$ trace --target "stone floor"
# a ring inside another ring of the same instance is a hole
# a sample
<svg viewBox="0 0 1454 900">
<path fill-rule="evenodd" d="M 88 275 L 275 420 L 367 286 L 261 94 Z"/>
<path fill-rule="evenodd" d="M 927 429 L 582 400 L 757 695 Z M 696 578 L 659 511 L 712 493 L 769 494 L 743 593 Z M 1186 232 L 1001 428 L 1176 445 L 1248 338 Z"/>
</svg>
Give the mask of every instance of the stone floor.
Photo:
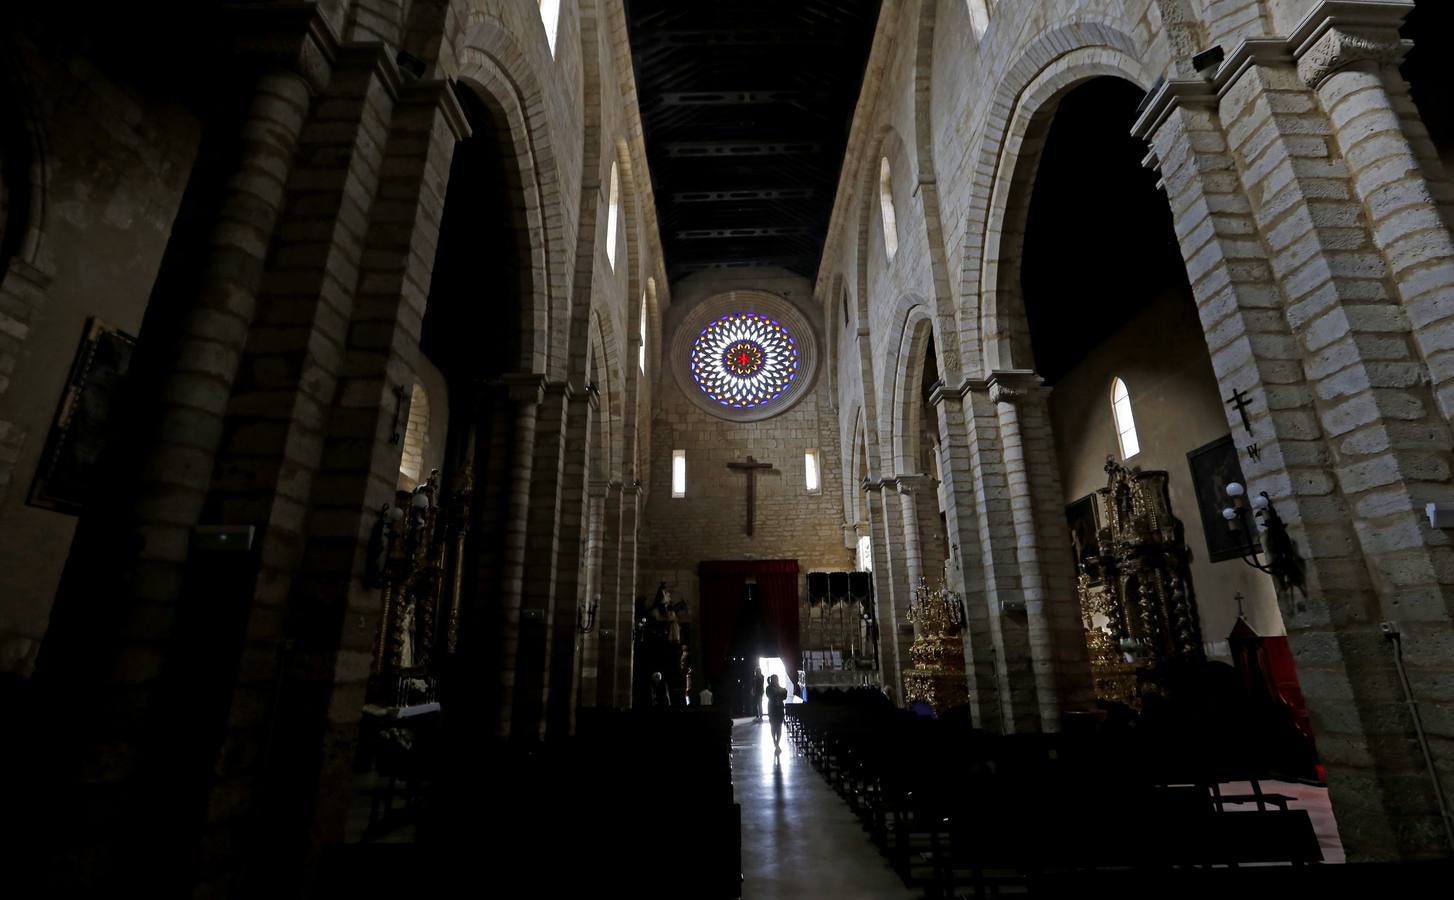
<svg viewBox="0 0 1454 900">
<path fill-rule="evenodd" d="M 743 900 L 775 900 L 779 898 L 837 898 L 843 900 L 882 900 L 917 898 L 923 895 L 904 886 L 877 851 L 848 808 L 807 761 L 797 754 L 784 732 L 781 755 L 775 755 L 767 720 L 737 719 L 733 731 L 733 764 L 735 797 L 741 805 L 742 831 Z"/>
</svg>

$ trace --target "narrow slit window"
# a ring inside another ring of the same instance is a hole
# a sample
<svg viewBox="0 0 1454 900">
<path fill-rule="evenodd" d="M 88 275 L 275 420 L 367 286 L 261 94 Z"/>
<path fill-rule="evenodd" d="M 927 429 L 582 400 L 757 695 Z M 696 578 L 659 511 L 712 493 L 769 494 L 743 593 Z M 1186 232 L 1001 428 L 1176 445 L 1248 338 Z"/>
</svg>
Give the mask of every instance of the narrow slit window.
<svg viewBox="0 0 1454 900">
<path fill-rule="evenodd" d="M 645 374 L 645 367 L 647 340 L 647 311 L 646 294 L 643 290 L 640 307 L 640 333 L 639 331 L 640 344 L 638 352 L 638 360 L 640 372 Z"/>
<path fill-rule="evenodd" d="M 871 572 L 873 567 L 871 538 L 867 535 L 861 535 L 857 541 L 857 566 L 859 571 Z"/>
<path fill-rule="evenodd" d="M 891 172 L 889 162 L 885 156 L 881 159 L 880 174 L 880 201 L 885 245 L 887 254 L 890 259 L 895 255 L 897 247 L 897 235 L 896 222 L 891 183 Z"/>
<path fill-rule="evenodd" d="M 810 493 L 817 493 L 820 489 L 819 455 L 817 449 L 810 449 L 805 452 L 805 480 L 806 490 Z"/>
<path fill-rule="evenodd" d="M 608 260 L 613 270 L 615 266 L 618 223 L 619 191 L 619 179 L 617 165 L 613 161 L 609 178 L 608 213 L 606 244 Z"/>
<path fill-rule="evenodd" d="M 673 450 L 672 461 L 672 498 L 680 498 L 686 496 L 686 455 L 684 449 Z"/>
<path fill-rule="evenodd" d="M 1112 410 L 1123 460 L 1128 460 L 1139 453 L 1139 442 L 1135 426 L 1129 393 L 1125 383 L 1119 378 L 1115 378 L 1112 387 Z"/>
<path fill-rule="evenodd" d="M 539 0 L 539 11 L 546 36 L 551 55 L 555 57 L 560 7 L 560 0 Z"/>
<path fill-rule="evenodd" d="M 989 0 L 968 0 L 968 6 L 972 30 L 977 38 L 982 37 L 988 29 L 989 21 Z"/>
</svg>

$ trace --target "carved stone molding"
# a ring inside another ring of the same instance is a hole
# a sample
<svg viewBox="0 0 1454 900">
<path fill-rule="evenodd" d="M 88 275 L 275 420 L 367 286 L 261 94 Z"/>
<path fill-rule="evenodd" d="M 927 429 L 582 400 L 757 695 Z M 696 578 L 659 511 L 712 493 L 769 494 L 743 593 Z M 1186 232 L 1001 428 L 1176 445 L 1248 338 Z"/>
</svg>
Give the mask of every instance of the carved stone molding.
<svg viewBox="0 0 1454 900">
<path fill-rule="evenodd" d="M 897 476 L 892 480 L 900 494 L 911 494 L 921 492 L 932 492 L 937 490 L 938 482 L 928 474 L 902 474 Z"/>
<path fill-rule="evenodd" d="M 499 376 L 491 384 L 503 391 L 508 399 L 518 404 L 539 404 L 543 400 L 547 382 L 546 376 L 536 373 L 511 373 Z"/>
<path fill-rule="evenodd" d="M 230 3 L 226 8 L 235 36 L 233 44 L 242 56 L 269 68 L 295 72 L 303 77 L 315 93 L 322 91 L 330 81 L 340 42 L 334 29 L 314 3 L 283 0 L 283 2 L 248 3 Z"/>
<path fill-rule="evenodd" d="M 1372 63 L 1379 67 L 1398 65 L 1407 51 L 1406 43 L 1396 34 L 1371 34 L 1345 31 L 1335 27 L 1327 30 L 1299 54 L 1297 63 L 1299 75 L 1306 84 L 1315 89 L 1330 76 L 1343 69 L 1363 63 Z"/>
<path fill-rule="evenodd" d="M 1372 63 L 1377 66 L 1397 65 L 1411 46 L 1400 37 L 1399 28 L 1415 4 L 1409 0 L 1324 0 L 1309 12 L 1289 36 L 1286 44 L 1297 61 L 1299 76 L 1310 86 L 1316 88 L 1331 75 L 1344 68 L 1364 63 Z"/>
<path fill-rule="evenodd" d="M 444 114 L 452 133 L 457 140 L 468 138 L 472 132 L 453 86 L 452 80 L 442 79 L 407 81 L 399 91 L 399 107 L 433 108 L 437 106 Z"/>
<path fill-rule="evenodd" d="M 991 373 L 987 383 L 991 401 L 997 404 L 1016 404 L 1041 384 L 1041 380 L 1037 374 L 1029 370 L 1004 370 Z"/>
</svg>

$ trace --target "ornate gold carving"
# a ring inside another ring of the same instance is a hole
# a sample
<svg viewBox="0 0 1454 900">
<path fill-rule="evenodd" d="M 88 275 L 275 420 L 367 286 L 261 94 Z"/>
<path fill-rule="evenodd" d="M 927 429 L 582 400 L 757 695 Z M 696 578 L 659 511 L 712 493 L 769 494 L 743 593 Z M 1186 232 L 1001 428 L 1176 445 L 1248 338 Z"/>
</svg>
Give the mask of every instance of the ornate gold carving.
<svg viewBox="0 0 1454 900">
<path fill-rule="evenodd" d="M 905 703 L 924 702 L 938 712 L 967 703 L 969 695 L 962 634 L 964 615 L 959 595 L 947 589 L 942 582 L 937 589 L 930 591 L 921 578 L 908 613 L 909 620 L 914 624 L 916 636 L 908 650 L 913 666 L 903 673 Z"/>
<path fill-rule="evenodd" d="M 1145 472 L 1107 460 L 1108 486 L 1096 492 L 1104 523 L 1098 535 L 1096 553 L 1083 565 L 1078 590 L 1097 696 L 1138 706 L 1141 683 L 1155 680 L 1158 670 L 1169 661 L 1200 661 L 1204 654 L 1189 578 L 1189 551 L 1182 539 L 1182 526 L 1171 512 L 1166 472 Z"/>
<path fill-rule="evenodd" d="M 458 641 L 463 554 L 474 486 L 467 472 L 456 480 L 446 508 L 441 508 L 440 472 L 435 468 L 426 482 L 382 509 L 377 537 L 376 576 L 382 592 L 381 620 L 375 648 L 369 701 L 388 708 L 433 698 L 434 675 L 441 638 L 445 653 L 454 654 Z"/>
</svg>

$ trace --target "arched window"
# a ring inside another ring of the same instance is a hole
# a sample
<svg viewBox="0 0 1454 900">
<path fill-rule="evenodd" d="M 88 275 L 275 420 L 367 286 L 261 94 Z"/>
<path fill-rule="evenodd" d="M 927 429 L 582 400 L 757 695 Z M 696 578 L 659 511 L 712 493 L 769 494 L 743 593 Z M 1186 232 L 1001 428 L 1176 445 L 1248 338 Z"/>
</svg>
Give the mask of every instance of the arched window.
<svg viewBox="0 0 1454 900">
<path fill-rule="evenodd" d="M 982 37 L 987 30 L 989 24 L 990 6 L 990 0 L 968 0 L 968 7 L 972 28 L 976 37 Z"/>
<path fill-rule="evenodd" d="M 897 235 L 895 213 L 894 209 L 889 161 L 884 156 L 881 160 L 879 183 L 879 191 L 884 237 L 887 254 L 891 259 L 894 255 L 897 248 Z"/>
<path fill-rule="evenodd" d="M 619 178 L 616 164 L 613 160 L 609 178 L 608 215 L 606 246 L 608 260 L 613 269 L 615 268 L 619 204 Z"/>
<path fill-rule="evenodd" d="M 647 311 L 646 294 L 643 290 L 640 307 L 640 344 L 638 352 L 638 359 L 640 371 L 643 375 L 645 372 L 645 367 L 647 339 Z"/>
<path fill-rule="evenodd" d="M 539 0 L 539 11 L 546 35 L 548 44 L 552 57 L 554 57 L 556 45 L 560 8 L 560 0 Z"/>
<path fill-rule="evenodd" d="M 1127 460 L 1139 453 L 1139 442 L 1134 421 L 1129 393 L 1124 382 L 1118 377 L 1113 380 L 1112 393 L 1112 410 L 1118 436 L 1122 459 Z"/>
<path fill-rule="evenodd" d="M 427 395 L 422 385 L 414 383 L 411 393 L 408 417 L 399 471 L 399 490 L 412 490 L 425 477 L 424 464 L 430 427 L 430 409 Z"/>
<path fill-rule="evenodd" d="M 858 538 L 857 543 L 856 563 L 859 571 L 872 571 L 872 545 L 871 538 L 867 535 L 863 535 Z"/>
</svg>

